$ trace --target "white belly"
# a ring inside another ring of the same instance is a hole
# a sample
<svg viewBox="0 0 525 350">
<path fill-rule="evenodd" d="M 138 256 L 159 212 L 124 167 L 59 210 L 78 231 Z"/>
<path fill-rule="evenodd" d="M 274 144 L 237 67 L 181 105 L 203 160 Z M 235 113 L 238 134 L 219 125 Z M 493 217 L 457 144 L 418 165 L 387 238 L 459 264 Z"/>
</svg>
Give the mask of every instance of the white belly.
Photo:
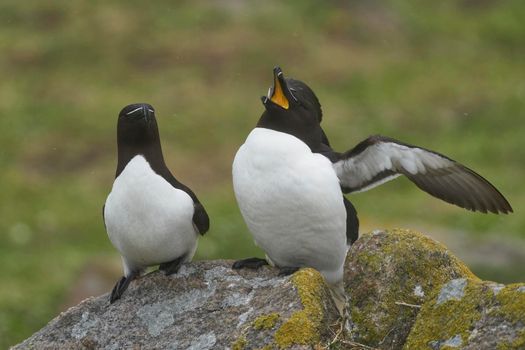
<svg viewBox="0 0 525 350">
<path fill-rule="evenodd" d="M 329 160 L 321 155 L 312 153 L 306 144 L 291 135 L 263 128 L 256 128 L 251 132 L 243 146 L 237 152 L 233 165 L 233 181 L 235 193 L 241 212 L 256 242 L 276 265 L 293 267 L 310 266 L 320 271 L 331 284 L 342 278 L 342 271 L 347 250 L 346 239 L 346 212 L 338 179 Z"/>
<path fill-rule="evenodd" d="M 112 190 L 106 201 L 104 213 L 106 227 L 110 240 L 121 254 L 124 260 L 125 268 L 136 269 L 171 261 L 188 253 L 187 260 L 191 259 L 197 245 L 197 233 L 192 222 L 194 210 L 193 201 L 189 195 L 183 191 L 175 188 L 164 179 L 153 171 L 146 160 L 141 156 L 136 156 L 127 165 L 120 175 L 115 179 Z"/>
</svg>

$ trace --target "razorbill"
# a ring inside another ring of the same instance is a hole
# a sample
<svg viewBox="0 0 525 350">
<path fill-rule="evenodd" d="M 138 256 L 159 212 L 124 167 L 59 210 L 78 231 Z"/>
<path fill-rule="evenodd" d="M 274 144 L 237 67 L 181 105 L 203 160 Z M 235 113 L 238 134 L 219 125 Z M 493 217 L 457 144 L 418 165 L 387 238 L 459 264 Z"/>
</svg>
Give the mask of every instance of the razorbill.
<svg viewBox="0 0 525 350">
<path fill-rule="evenodd" d="M 138 276 L 148 266 L 157 265 L 167 275 L 177 272 L 182 263 L 191 260 L 197 247 L 197 237 L 206 233 L 209 228 L 209 218 L 204 208 L 193 192 L 174 177 L 166 165 L 163 157 L 154 108 L 148 104 L 132 104 L 123 108 L 118 117 L 117 130 L 118 161 L 114 183 L 103 208 L 103 218 L 110 241 L 121 254 L 124 273 L 111 292 L 110 303 L 120 298 L 132 280 Z"/>
<path fill-rule="evenodd" d="M 472 170 L 439 153 L 381 136 L 371 136 L 347 152 L 341 153 L 332 150 L 327 137 L 320 125 L 322 118 L 321 106 L 314 92 L 303 81 L 286 79 L 278 66 L 274 71 L 274 83 L 262 100 L 265 109 L 257 124 L 238 151 L 234 159 L 232 172 L 235 195 L 243 217 L 257 244 L 265 251 L 267 259 L 252 258 L 236 261 L 232 268 L 256 268 L 268 263 L 279 267 L 282 274 L 289 274 L 301 267 L 313 267 L 320 272 L 331 287 L 336 302 L 340 311 L 344 302 L 343 267 L 349 245 L 357 239 L 359 224 L 355 208 L 342 194 L 365 191 L 404 174 L 421 189 L 434 196 L 448 202 L 473 211 L 510 213 L 512 209 L 508 202 L 494 186 Z"/>
</svg>

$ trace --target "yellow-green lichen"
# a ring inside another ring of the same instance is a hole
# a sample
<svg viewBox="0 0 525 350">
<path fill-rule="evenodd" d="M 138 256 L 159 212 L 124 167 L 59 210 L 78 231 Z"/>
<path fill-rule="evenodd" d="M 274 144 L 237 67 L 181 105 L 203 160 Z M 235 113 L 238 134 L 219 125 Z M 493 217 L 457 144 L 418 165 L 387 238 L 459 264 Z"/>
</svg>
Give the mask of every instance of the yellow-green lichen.
<svg viewBox="0 0 525 350">
<path fill-rule="evenodd" d="M 522 284 L 511 284 L 500 290 L 496 296 L 496 299 L 500 306 L 490 315 L 494 316 L 498 316 L 510 322 L 514 325 L 518 323 L 525 325 L 525 291 L 521 291 L 525 288 L 525 284 L 521 283 Z M 511 342 L 504 342 L 498 345 L 498 350 L 522 349 L 525 348 L 525 329 L 518 333 L 518 336 Z"/>
<path fill-rule="evenodd" d="M 278 347 L 282 349 L 289 347 L 294 344 L 315 344 L 320 342 L 320 333 L 323 317 L 322 295 L 325 287 L 324 279 L 316 270 L 309 268 L 304 268 L 295 273 L 292 277 L 292 282 L 297 289 L 301 301 L 304 309 L 296 312 L 276 331 L 274 338 Z"/>
<path fill-rule="evenodd" d="M 522 330 L 515 339 L 511 342 L 506 342 L 498 344 L 497 350 L 514 350 L 525 349 L 525 330 Z"/>
<path fill-rule="evenodd" d="M 367 233 L 362 236 L 350 253 L 350 258 L 347 263 L 355 272 L 347 276 L 348 294 L 352 296 L 350 300 L 350 313 L 355 327 L 353 335 L 355 340 L 377 347 L 395 334 L 401 337 L 392 341 L 399 343 L 404 340 L 416 318 L 419 310 L 398 303 L 421 305 L 434 290 L 450 280 L 460 277 L 479 280 L 461 261 L 447 251 L 445 246 L 415 231 L 400 229 L 391 230 Z M 415 294 L 416 287 L 420 292 Z"/>
<path fill-rule="evenodd" d="M 479 280 L 464 263 L 453 255 L 449 253 L 447 248 L 440 243 L 416 231 L 396 228 L 387 231 L 390 239 L 387 239 L 387 243 L 384 248 L 384 253 L 389 254 L 396 254 L 396 256 L 404 260 L 399 261 L 413 260 L 414 248 L 416 248 L 429 256 L 446 254 L 449 261 L 447 261 L 450 265 L 449 269 L 453 270 L 458 276 L 454 278 L 463 277 L 474 280 Z M 425 270 L 430 273 L 436 266 L 436 262 L 432 259 L 425 259 L 422 266 L 413 266 L 414 269 L 421 270 Z M 441 282 L 441 284 L 449 280 L 450 276 L 446 275 Z"/>
<path fill-rule="evenodd" d="M 455 350 L 459 349 L 455 346 L 451 346 L 445 345 L 446 346 L 442 346 L 438 349 L 441 350 Z"/>
<path fill-rule="evenodd" d="M 278 313 L 269 313 L 271 314 L 259 316 L 258 318 L 254 320 L 253 325 L 254 329 L 260 330 L 264 329 L 265 330 L 273 328 L 276 324 L 280 316 Z"/>
<path fill-rule="evenodd" d="M 232 345 L 232 350 L 242 350 L 246 347 L 247 343 L 246 339 L 244 336 L 240 336 Z"/>
<path fill-rule="evenodd" d="M 437 303 L 437 296 L 425 304 L 418 316 L 418 318 L 405 344 L 404 349 L 432 349 L 431 344 L 449 339 L 457 335 L 461 336 L 463 347 L 467 343 L 472 327 L 482 317 L 479 306 L 490 303 L 493 295 L 489 288 L 484 288 L 484 285 L 477 279 L 475 280 L 467 280 L 464 296 L 459 300 L 451 299 L 440 304 Z"/>
<path fill-rule="evenodd" d="M 274 348 L 274 347 L 270 345 L 267 345 L 263 347 L 257 350 L 273 350 Z"/>
<path fill-rule="evenodd" d="M 497 312 L 500 316 L 505 318 L 513 323 L 522 322 L 525 326 L 525 291 L 517 290 L 521 288 L 525 289 L 525 284 L 511 284 L 500 290 L 496 297 L 497 301 L 500 303 L 500 307 Z"/>
<path fill-rule="evenodd" d="M 362 265 L 366 266 L 374 271 L 379 272 L 381 267 L 382 258 L 381 258 L 380 254 L 377 254 L 377 252 L 368 252 L 365 254 L 359 254 L 357 258 L 357 262 Z"/>
</svg>

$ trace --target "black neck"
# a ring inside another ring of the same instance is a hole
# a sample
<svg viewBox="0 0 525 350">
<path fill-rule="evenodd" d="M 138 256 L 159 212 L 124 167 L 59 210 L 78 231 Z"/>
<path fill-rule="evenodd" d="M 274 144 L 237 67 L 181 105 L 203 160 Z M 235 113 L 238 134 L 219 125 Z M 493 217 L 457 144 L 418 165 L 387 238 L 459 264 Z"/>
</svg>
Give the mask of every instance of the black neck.
<svg viewBox="0 0 525 350">
<path fill-rule="evenodd" d="M 277 116 L 273 115 L 267 111 L 265 111 L 257 123 L 257 127 L 269 129 L 289 134 L 295 136 L 308 145 L 312 152 L 319 152 L 321 147 L 323 131 L 317 122 L 313 123 L 309 123 L 308 121 L 299 121 L 294 120 L 294 117 L 288 116 Z"/>
<path fill-rule="evenodd" d="M 159 140 L 143 145 L 118 145 L 118 160 L 115 178 L 119 176 L 126 166 L 135 156 L 140 155 L 146 159 L 150 166 L 157 174 L 161 175 L 168 171 L 166 164 L 165 164 L 161 147 Z"/>
</svg>

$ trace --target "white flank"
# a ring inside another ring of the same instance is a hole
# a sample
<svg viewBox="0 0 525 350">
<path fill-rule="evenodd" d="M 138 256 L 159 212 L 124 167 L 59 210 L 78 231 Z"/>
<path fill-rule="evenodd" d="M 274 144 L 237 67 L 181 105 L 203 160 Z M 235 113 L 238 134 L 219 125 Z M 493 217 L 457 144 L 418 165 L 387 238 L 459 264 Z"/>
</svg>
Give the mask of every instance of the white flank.
<svg viewBox="0 0 525 350">
<path fill-rule="evenodd" d="M 193 201 L 189 195 L 183 191 L 175 188 L 164 179 L 153 171 L 143 156 L 135 156 L 127 165 L 120 175 L 115 179 L 112 190 L 106 201 L 104 213 L 105 222 L 109 238 L 113 244 L 122 255 L 126 275 L 132 270 L 171 261 L 183 255 L 188 254 L 187 260 L 191 259 L 195 251 L 197 243 L 197 232 L 193 226 L 192 219 L 194 211 Z"/>
</svg>

